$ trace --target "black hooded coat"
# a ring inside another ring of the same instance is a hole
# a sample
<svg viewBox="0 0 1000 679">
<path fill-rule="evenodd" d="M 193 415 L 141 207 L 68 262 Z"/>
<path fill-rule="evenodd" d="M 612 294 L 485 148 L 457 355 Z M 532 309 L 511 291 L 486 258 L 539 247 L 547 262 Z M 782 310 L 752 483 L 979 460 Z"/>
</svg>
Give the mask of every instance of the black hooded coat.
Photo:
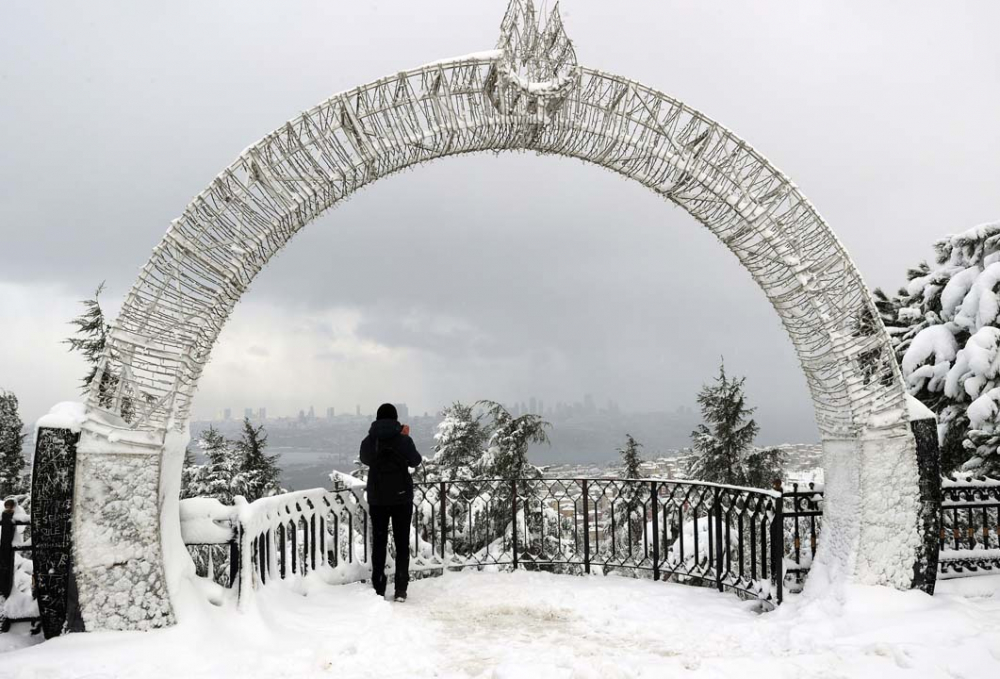
<svg viewBox="0 0 1000 679">
<path fill-rule="evenodd" d="M 367 486 L 368 504 L 373 505 L 393 505 L 411 503 L 413 499 L 413 480 L 408 468 L 416 468 L 421 463 L 422 458 L 410 437 L 402 433 L 403 426 L 396 420 L 382 419 L 372 423 L 368 434 L 360 445 L 360 461 L 369 467 Z"/>
</svg>

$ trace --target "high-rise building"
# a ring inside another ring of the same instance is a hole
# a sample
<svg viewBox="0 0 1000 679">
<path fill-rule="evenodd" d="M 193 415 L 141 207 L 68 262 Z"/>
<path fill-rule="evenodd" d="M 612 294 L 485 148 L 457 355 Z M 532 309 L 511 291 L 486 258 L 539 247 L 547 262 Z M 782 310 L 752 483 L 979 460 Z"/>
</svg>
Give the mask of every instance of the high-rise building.
<svg viewBox="0 0 1000 679">
<path fill-rule="evenodd" d="M 533 414 L 539 414 L 538 408 L 538 404 L 536 399 L 533 395 L 529 400 L 529 412 Z"/>
<path fill-rule="evenodd" d="M 231 408 L 225 408 L 223 412 L 223 419 L 227 421 L 232 419 L 232 413 Z"/>
<path fill-rule="evenodd" d="M 593 414 L 596 410 L 592 394 L 586 394 L 584 398 L 584 407 L 587 414 Z"/>
<path fill-rule="evenodd" d="M 408 406 L 404 403 L 398 403 L 394 405 L 397 411 L 397 417 L 399 421 L 403 422 L 409 418 Z"/>
<path fill-rule="evenodd" d="M 538 408 L 537 412 L 540 416 L 544 416 L 545 415 L 544 404 L 543 402 L 540 398 L 538 401 Z"/>
<path fill-rule="evenodd" d="M 311 405 L 308 412 L 308 419 L 310 420 L 314 420 L 315 418 L 315 414 L 314 407 Z"/>
<path fill-rule="evenodd" d="M 258 416 L 260 421 L 262 422 L 266 420 L 266 408 L 264 407 L 260 407 L 258 411 Z"/>
<path fill-rule="evenodd" d="M 334 419 L 335 415 L 335 411 L 334 407 L 328 407 L 326 411 L 326 417 L 329 421 L 330 420 Z"/>
<path fill-rule="evenodd" d="M 251 408 L 245 408 L 244 411 L 244 415 L 245 419 L 252 419 L 253 417 L 253 409 Z"/>
<path fill-rule="evenodd" d="M 360 417 L 361 415 L 361 409 L 360 404 L 357 404 L 356 407 L 356 416 Z"/>
</svg>

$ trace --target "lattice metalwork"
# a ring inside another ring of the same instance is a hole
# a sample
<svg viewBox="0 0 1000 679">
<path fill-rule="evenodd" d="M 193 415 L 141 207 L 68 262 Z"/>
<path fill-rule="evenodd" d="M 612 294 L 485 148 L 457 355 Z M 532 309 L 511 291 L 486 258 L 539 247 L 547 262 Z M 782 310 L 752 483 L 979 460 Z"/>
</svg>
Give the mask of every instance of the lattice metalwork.
<svg viewBox="0 0 1000 679">
<path fill-rule="evenodd" d="M 621 479 L 521 479 L 483 479 L 415 484 L 410 541 L 410 571 L 415 574 L 465 568 L 541 569 L 568 574 L 619 572 L 626 575 L 714 587 L 777 604 L 781 602 L 782 525 L 780 493 L 688 481 Z M 370 578 L 368 511 L 361 487 L 331 491 L 316 490 L 288 494 L 257 501 L 241 514 L 242 549 L 249 552 L 243 587 L 257 588 L 274 579 L 303 575 L 322 567 L 329 581 L 343 582 Z M 395 556 L 390 539 L 389 554 Z"/>
<path fill-rule="evenodd" d="M 903 384 L 886 334 L 862 278 L 837 238 L 798 188 L 749 145 L 725 127 L 683 103 L 633 80 L 579 66 L 556 7 L 548 17 L 539 18 L 530 0 L 512 0 L 496 50 L 438 62 L 389 76 L 336 95 L 294 118 L 246 150 L 203 191 L 171 225 L 127 295 L 89 398 L 90 414 L 120 426 L 162 432 L 185 425 L 197 385 L 216 340 L 233 307 L 263 266 L 306 224 L 365 185 L 406 168 L 446 156 L 487 151 L 528 151 L 580 159 L 631 178 L 692 214 L 738 257 L 773 304 L 792 340 L 810 388 L 820 430 L 827 439 L 854 438 L 871 423 L 905 433 Z"/>
</svg>

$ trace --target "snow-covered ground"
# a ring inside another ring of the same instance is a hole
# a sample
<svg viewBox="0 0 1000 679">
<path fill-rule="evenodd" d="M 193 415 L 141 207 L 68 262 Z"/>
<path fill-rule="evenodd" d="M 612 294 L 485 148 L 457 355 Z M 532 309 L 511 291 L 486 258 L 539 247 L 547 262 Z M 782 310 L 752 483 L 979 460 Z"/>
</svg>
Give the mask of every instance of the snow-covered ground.
<svg viewBox="0 0 1000 679">
<path fill-rule="evenodd" d="M 844 601 L 811 602 L 796 596 L 779 610 L 762 615 L 734 596 L 700 588 L 613 577 L 579 577 L 534 573 L 466 573 L 412 582 L 407 604 L 379 600 L 365 584 L 329 586 L 314 576 L 306 583 L 269 585 L 257 598 L 256 610 L 243 614 L 215 607 L 204 617 L 158 632 L 74 635 L 15 651 L 26 637 L 0 634 L 0 677 L 77 677 L 90 679 L 184 677 L 252 678 L 303 677 L 478 677 L 490 679 L 680 677 L 940 677 L 972 679 L 1000 676 L 1000 576 L 945 582 L 937 596 L 867 587 L 850 588 Z"/>
</svg>

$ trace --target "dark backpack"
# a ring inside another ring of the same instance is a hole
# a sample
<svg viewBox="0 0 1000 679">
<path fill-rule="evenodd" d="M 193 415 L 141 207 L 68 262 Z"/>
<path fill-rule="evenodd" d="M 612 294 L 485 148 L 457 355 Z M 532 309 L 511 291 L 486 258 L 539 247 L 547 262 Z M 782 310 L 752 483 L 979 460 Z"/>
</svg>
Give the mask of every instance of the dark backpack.
<svg viewBox="0 0 1000 679">
<path fill-rule="evenodd" d="M 375 504 L 400 504 L 409 501 L 412 491 L 412 479 L 409 473 L 407 462 L 403 454 L 393 446 L 392 440 L 384 441 L 376 438 L 374 443 L 375 455 L 374 464 L 370 467 L 369 500 Z"/>
</svg>

